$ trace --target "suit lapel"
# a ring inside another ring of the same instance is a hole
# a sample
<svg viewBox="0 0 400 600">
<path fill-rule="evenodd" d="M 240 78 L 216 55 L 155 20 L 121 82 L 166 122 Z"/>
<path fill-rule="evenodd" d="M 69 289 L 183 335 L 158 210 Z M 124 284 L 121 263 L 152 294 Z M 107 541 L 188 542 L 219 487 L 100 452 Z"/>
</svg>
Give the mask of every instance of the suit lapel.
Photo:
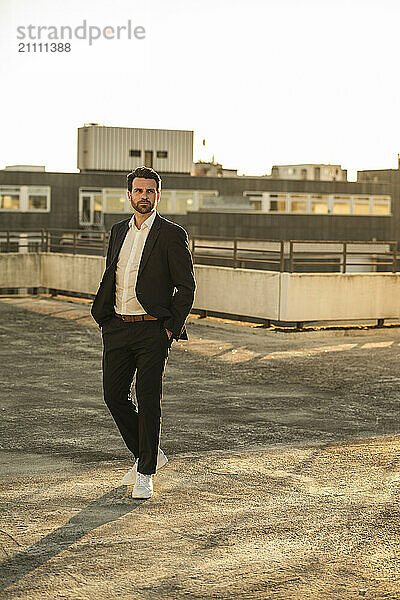
<svg viewBox="0 0 400 600">
<path fill-rule="evenodd" d="M 112 265 L 118 257 L 124 240 L 129 229 L 129 223 L 130 219 L 122 222 L 120 227 L 116 233 L 116 238 L 114 244 L 113 253 L 113 257 L 111 263 Z"/>
<path fill-rule="evenodd" d="M 150 230 L 145 243 L 142 254 L 138 272 L 138 278 L 143 270 L 154 246 L 159 234 L 161 225 L 161 219 L 157 212 L 156 216 Z"/>
</svg>

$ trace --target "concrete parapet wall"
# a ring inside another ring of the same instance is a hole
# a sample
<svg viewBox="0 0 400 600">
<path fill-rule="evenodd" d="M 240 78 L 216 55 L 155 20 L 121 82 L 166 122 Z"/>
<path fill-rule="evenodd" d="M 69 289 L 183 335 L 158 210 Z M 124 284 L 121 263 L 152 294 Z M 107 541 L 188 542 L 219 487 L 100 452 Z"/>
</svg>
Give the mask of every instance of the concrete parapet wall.
<svg viewBox="0 0 400 600">
<path fill-rule="evenodd" d="M 105 268 L 105 258 L 96 256 L 76 255 L 53 253 L 43 253 L 41 256 L 41 287 L 44 287 L 84 294 L 95 294 L 97 290 Z"/>
<path fill-rule="evenodd" d="M 195 272 L 197 287 L 194 308 L 230 314 L 279 320 L 279 297 L 280 273 L 276 272 L 245 269 L 235 269 L 227 267 L 196 265 Z"/>
<path fill-rule="evenodd" d="M 349 273 L 343 274 L 287 273 L 202 265 L 195 265 L 197 287 L 194 308 L 228 314 L 282 321 L 316 321 L 400 318 L 400 274 L 382 273 Z M 104 257 L 49 253 L 0 253 L 0 288 L 19 288 L 42 287 L 85 294 L 96 294 L 106 263 Z"/>
<path fill-rule="evenodd" d="M 333 273 L 323 274 L 281 273 L 281 290 L 280 313 L 279 321 L 306 321 L 375 319 L 382 318 L 395 318 L 400 316 L 400 274 L 384 273 Z"/>
<path fill-rule="evenodd" d="M 37 253 L 0 253 L 0 288 L 20 288 L 41 287 L 41 255 Z"/>
</svg>

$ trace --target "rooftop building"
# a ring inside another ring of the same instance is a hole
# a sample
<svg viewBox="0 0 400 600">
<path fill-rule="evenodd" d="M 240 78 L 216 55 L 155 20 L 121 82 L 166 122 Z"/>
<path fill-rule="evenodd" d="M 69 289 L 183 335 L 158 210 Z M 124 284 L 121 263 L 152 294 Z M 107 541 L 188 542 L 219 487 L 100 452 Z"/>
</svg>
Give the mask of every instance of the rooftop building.
<svg viewBox="0 0 400 600">
<path fill-rule="evenodd" d="M 296 165 L 274 165 L 271 170 L 270 178 L 281 179 L 295 179 L 306 180 L 329 181 L 347 181 L 347 170 L 342 169 L 341 165 L 321 164 L 298 164 Z"/>
<path fill-rule="evenodd" d="M 78 129 L 78 148 L 77 167 L 82 172 L 104 171 L 109 172 L 126 172 L 143 165 L 153 168 L 157 171 L 164 173 L 191 174 L 193 160 L 193 131 L 180 130 L 111 127 L 90 123 Z"/>
</svg>

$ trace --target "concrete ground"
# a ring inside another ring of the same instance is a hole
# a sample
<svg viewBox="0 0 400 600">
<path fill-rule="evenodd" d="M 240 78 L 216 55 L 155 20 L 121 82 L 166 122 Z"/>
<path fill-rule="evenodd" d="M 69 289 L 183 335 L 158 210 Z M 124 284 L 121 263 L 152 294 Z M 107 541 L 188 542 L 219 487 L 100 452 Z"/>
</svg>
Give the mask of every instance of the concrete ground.
<svg viewBox="0 0 400 600">
<path fill-rule="evenodd" d="M 88 303 L 38 297 L 0 299 L 2 423 L 1 523 L 1 586 L 3 599 L 134 600 L 220 599 L 300 600 L 400 599 L 400 451 L 400 373 L 400 327 L 285 333 L 244 324 L 191 317 L 188 324 L 189 342 L 174 343 L 167 364 L 164 388 L 162 446 L 170 460 L 155 478 L 155 497 L 145 501 L 133 500 L 119 481 L 132 461 L 101 398 L 101 333 L 91 320 Z"/>
</svg>

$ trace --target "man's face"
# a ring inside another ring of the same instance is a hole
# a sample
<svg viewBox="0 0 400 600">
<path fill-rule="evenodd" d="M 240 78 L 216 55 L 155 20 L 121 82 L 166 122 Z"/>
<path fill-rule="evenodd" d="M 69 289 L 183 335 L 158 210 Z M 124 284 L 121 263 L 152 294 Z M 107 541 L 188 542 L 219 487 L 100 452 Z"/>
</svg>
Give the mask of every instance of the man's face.
<svg viewBox="0 0 400 600">
<path fill-rule="evenodd" d="M 137 177 L 133 179 L 132 186 L 132 192 L 128 192 L 128 196 L 133 209 L 142 214 L 150 213 L 156 206 L 159 200 L 160 194 L 157 190 L 157 183 L 154 179 L 149 179 Z"/>
</svg>

